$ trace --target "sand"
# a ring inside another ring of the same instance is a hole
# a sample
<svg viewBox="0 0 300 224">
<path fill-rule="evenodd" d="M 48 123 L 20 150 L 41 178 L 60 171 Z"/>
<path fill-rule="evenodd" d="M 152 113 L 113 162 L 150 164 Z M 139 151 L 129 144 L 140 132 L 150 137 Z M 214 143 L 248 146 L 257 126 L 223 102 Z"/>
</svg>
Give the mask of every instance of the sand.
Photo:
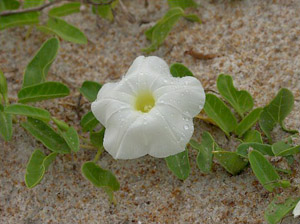
<svg viewBox="0 0 300 224">
<path fill-rule="evenodd" d="M 179 180 L 168 171 L 165 161 L 147 156 L 139 159 L 126 161 L 115 161 L 109 154 L 104 153 L 98 164 L 115 173 L 121 185 L 121 189 L 115 194 L 119 204 L 115 206 L 110 204 L 103 190 L 94 187 L 80 174 L 80 167 L 86 161 L 93 159 L 95 152 L 82 149 L 75 155 L 60 155 L 48 170 L 41 184 L 30 190 L 26 188 L 24 181 L 26 164 L 34 148 L 46 149 L 16 123 L 12 142 L 5 143 L 0 139 L 0 223 L 202 223 L 251 223 L 255 224 L 265 223 L 263 216 L 264 210 L 275 194 L 267 192 L 258 182 L 249 167 L 240 175 L 232 176 L 216 163 L 214 167 L 214 173 L 202 175 L 195 163 L 196 153 L 190 149 L 191 175 L 185 182 Z M 203 24 L 192 23 L 181 19 L 166 40 L 164 45 L 157 51 L 152 54 L 164 58 L 169 64 L 180 62 L 186 65 L 202 83 L 206 90 L 216 90 L 216 79 L 219 73 L 232 74 L 236 87 L 247 90 L 255 97 L 255 107 L 263 106 L 273 98 L 282 86 L 291 90 L 295 97 L 295 107 L 286 120 L 286 127 L 299 130 L 300 126 L 300 1 L 269 1 L 253 0 L 231 1 L 212 1 L 202 0 L 199 8 L 189 11 L 199 15 Z M 48 74 L 48 80 L 64 81 L 73 91 L 69 97 L 37 104 L 49 110 L 51 114 L 72 124 L 79 128 L 79 118 L 75 110 L 78 97 L 78 88 L 84 80 L 92 80 L 104 83 L 122 76 L 136 57 L 143 54 L 140 49 L 149 45 L 143 32 L 165 13 L 167 9 L 166 1 L 149 1 L 149 6 L 145 8 L 143 0 L 128 0 L 123 2 L 136 18 L 136 22 L 130 23 L 127 16 L 120 8 L 116 10 L 116 19 L 113 24 L 100 19 L 97 26 L 95 17 L 87 10 L 66 17 L 65 19 L 80 28 L 86 35 L 89 41 L 88 45 L 78 45 L 62 41 L 59 53 Z M 49 37 L 34 29 L 27 38 L 27 27 L 9 29 L 0 32 L 0 67 L 8 78 L 9 94 L 13 101 L 21 86 L 24 69 L 41 44 Z M 220 130 L 204 122 L 196 120 L 194 138 L 200 140 L 201 132 L 209 129 L 220 145 L 229 150 L 234 150 L 234 143 L 228 142 Z M 214 54 L 218 56 L 210 60 L 199 60 L 183 53 L 190 49 L 205 54 Z M 293 167 L 292 184 L 300 186 L 299 155 Z M 297 196 L 299 189 L 285 189 L 283 195 Z M 90 104 L 83 99 L 80 116 L 89 110 Z M 281 223 L 290 224 L 300 223 L 299 219 L 288 217 Z M 284 134 L 277 129 L 273 135 L 280 136 Z M 285 165 L 280 160 L 277 165 Z M 282 174 L 283 179 L 289 177 Z"/>
</svg>

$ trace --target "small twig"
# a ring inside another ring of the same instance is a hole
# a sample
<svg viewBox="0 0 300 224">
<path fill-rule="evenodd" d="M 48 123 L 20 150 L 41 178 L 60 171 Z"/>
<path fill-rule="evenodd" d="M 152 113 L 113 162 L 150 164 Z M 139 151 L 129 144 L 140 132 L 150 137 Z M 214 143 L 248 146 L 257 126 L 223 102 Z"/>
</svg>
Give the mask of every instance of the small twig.
<svg viewBox="0 0 300 224">
<path fill-rule="evenodd" d="M 125 13 L 127 15 L 128 19 L 129 22 L 132 23 L 136 22 L 136 20 L 133 14 L 130 13 L 127 9 L 127 8 L 122 1 L 123 0 L 119 0 L 119 3 L 122 9 Z"/>
<path fill-rule="evenodd" d="M 100 149 L 99 147 L 96 155 L 93 160 L 93 162 L 97 162 L 99 159 L 101 155 L 104 150 L 104 149 L 102 146 Z"/>
<path fill-rule="evenodd" d="M 23 13 L 39 11 L 43 10 L 43 9 L 48 7 L 59 2 L 62 2 L 60 1 L 54 1 L 52 2 L 51 2 L 41 5 L 37 7 L 28 8 L 24 9 L 20 9 L 14 10 L 4 11 L 0 13 L 0 16 L 4 16 L 16 14 Z"/>
<path fill-rule="evenodd" d="M 195 51 L 191 49 L 192 50 L 185 51 L 184 54 L 187 54 L 197 59 L 204 60 L 209 60 L 213 59 L 217 57 L 219 57 L 222 55 L 214 54 L 205 54 L 198 52 Z"/>
</svg>

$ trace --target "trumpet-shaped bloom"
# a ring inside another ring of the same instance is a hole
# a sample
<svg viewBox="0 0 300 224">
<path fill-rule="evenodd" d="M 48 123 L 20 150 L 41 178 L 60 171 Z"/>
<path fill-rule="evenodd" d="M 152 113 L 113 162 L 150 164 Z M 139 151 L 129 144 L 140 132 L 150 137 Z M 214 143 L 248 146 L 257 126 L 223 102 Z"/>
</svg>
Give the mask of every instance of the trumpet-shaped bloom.
<svg viewBox="0 0 300 224">
<path fill-rule="evenodd" d="M 148 154 L 152 156 L 161 158 L 176 154 L 185 150 L 186 145 L 189 141 L 194 131 L 193 119 L 203 108 L 205 101 L 205 94 L 200 81 L 193 77 L 174 78 L 170 73 L 169 67 L 166 62 L 158 57 L 152 56 L 148 57 L 140 56 L 133 63 L 124 77 L 118 82 L 105 84 L 100 90 L 95 101 L 92 104 L 92 111 L 95 116 L 102 124 L 106 129 L 104 137 L 104 148 L 116 159 L 134 159 Z"/>
<path fill-rule="evenodd" d="M 300 201 L 299 201 L 293 211 L 294 218 L 298 218 L 296 217 L 300 216 Z"/>
</svg>

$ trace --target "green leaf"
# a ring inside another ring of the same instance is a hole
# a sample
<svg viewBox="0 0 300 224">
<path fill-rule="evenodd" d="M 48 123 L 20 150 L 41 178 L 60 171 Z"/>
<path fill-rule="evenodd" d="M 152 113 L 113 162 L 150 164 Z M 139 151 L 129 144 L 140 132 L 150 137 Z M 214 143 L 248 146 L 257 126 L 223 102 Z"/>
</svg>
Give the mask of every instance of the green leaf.
<svg viewBox="0 0 300 224">
<path fill-rule="evenodd" d="M 85 162 L 82 166 L 82 173 L 84 177 L 88 180 L 95 186 L 100 188 L 104 188 L 104 190 L 108 193 L 112 193 L 112 191 L 118 191 L 120 187 L 120 185 L 117 179 L 116 178 L 110 171 L 103 169 L 99 166 L 93 162 L 89 161 L 91 162 Z M 109 189 L 110 191 L 108 192 L 105 190 Z"/>
<path fill-rule="evenodd" d="M 66 153 L 70 153 L 70 149 L 69 147 L 63 138 L 52 129 L 49 125 L 42 121 L 32 118 L 28 117 L 26 122 L 21 123 L 22 127 L 25 129 L 48 148 L 52 151 L 65 154 Z"/>
<path fill-rule="evenodd" d="M 279 186 L 278 183 L 280 180 L 280 178 L 274 167 L 272 165 L 261 153 L 255 150 L 249 153 L 249 161 L 252 169 L 255 175 L 259 181 L 263 186 L 265 189 L 271 192 L 277 187 Z"/>
<path fill-rule="evenodd" d="M 181 78 L 187 76 L 193 76 L 193 73 L 186 67 L 182 64 L 178 63 L 175 63 L 170 66 L 170 71 L 173 77 L 179 77 Z"/>
<path fill-rule="evenodd" d="M 250 142 L 248 143 L 244 143 L 240 144 L 237 148 L 237 154 L 245 158 L 248 158 L 248 153 L 250 150 L 250 149 L 258 151 L 264 155 L 274 156 L 271 145 L 259 143 L 254 142 Z"/>
<path fill-rule="evenodd" d="M 249 130 L 244 134 L 243 139 L 243 141 L 246 142 L 252 142 L 261 143 L 262 145 L 263 141 L 261 135 L 261 133 L 256 130 Z"/>
<path fill-rule="evenodd" d="M 57 38 L 52 38 L 43 43 L 43 44 L 39 50 L 27 66 L 25 70 L 23 84 L 22 88 L 37 84 L 44 82 L 45 82 L 48 71 L 51 65 L 55 59 L 59 48 L 59 42 Z"/>
<path fill-rule="evenodd" d="M 197 160 L 196 158 L 198 168 L 205 174 L 211 172 L 213 159 L 213 155 L 212 151 L 215 151 L 216 146 L 217 146 L 214 140 L 211 135 L 207 132 L 205 131 L 202 136 L 201 144 L 193 140 L 190 141 L 190 145 L 195 149 L 198 151 Z"/>
<path fill-rule="evenodd" d="M 62 130 L 60 131 L 59 132 L 64 139 L 71 150 L 76 153 L 80 149 L 79 138 L 78 134 L 74 127 L 71 126 L 65 131 Z"/>
<path fill-rule="evenodd" d="M 28 188 L 32 188 L 36 186 L 43 178 L 46 171 L 51 163 L 53 162 L 57 155 L 58 154 L 54 152 L 46 156 L 45 156 L 43 152 L 38 149 L 33 152 L 33 153 L 27 165 L 26 170 L 25 179 L 25 183 Z"/>
<path fill-rule="evenodd" d="M 68 87 L 63 84 L 59 82 L 45 82 L 38 84 L 34 85 L 21 89 L 18 94 L 19 102 L 22 103 L 34 102 L 56 98 L 64 97 L 68 95 L 70 91 L 69 91 Z"/>
<path fill-rule="evenodd" d="M 198 4 L 193 0 L 168 0 L 168 4 L 170 8 L 175 7 L 181 7 L 183 9 L 189 8 L 191 8 L 189 7 L 194 8 L 198 7 Z"/>
<path fill-rule="evenodd" d="M 269 204 L 265 211 L 264 217 L 266 221 L 270 224 L 275 224 L 279 223 L 281 219 L 285 217 L 288 213 L 292 211 L 300 199 L 300 198 L 293 199 L 291 198 L 287 198 L 282 204 L 281 201 L 278 197 L 275 197 L 273 201 Z"/>
<path fill-rule="evenodd" d="M 19 1 L 13 0 L 1 0 L 0 3 L 0 12 L 7 10 L 11 10 L 18 9 L 20 4 Z"/>
<path fill-rule="evenodd" d="M 218 149 L 218 150 L 214 155 L 216 159 L 217 159 L 221 166 L 225 168 L 230 174 L 235 175 L 239 174 L 242 170 L 244 170 L 248 163 L 248 161 L 244 158 L 240 157 L 236 152 L 226 151 Z"/>
<path fill-rule="evenodd" d="M 30 12 L 26 13 L 22 13 L 4 16 L 1 16 L 0 19 L 0 30 L 2 30 L 11 27 L 21 26 L 34 24 L 38 24 L 39 22 L 39 13 L 37 12 Z"/>
<path fill-rule="evenodd" d="M 23 7 L 25 8 L 29 8 L 36 7 L 44 3 L 44 0 L 25 0 L 24 3 Z"/>
<path fill-rule="evenodd" d="M 170 156 L 165 158 L 165 160 L 170 171 L 171 170 L 173 173 L 173 174 L 181 180 L 185 180 L 189 175 L 190 171 L 190 167 L 188 155 L 188 151 L 186 148 L 186 150 L 182 152 L 175 155 Z"/>
<path fill-rule="evenodd" d="M 68 124 L 65 122 L 54 117 L 51 118 L 52 120 L 61 131 L 67 131 L 69 128 Z"/>
<path fill-rule="evenodd" d="M 228 137 L 230 132 L 234 131 L 237 125 L 237 121 L 233 114 L 230 110 L 225 104 L 225 103 L 216 96 L 212 94 L 206 94 L 206 101 L 204 106 L 204 110 L 208 117 L 212 119 L 225 133 Z"/>
<path fill-rule="evenodd" d="M 81 6 L 80 2 L 70 2 L 72 3 L 67 3 L 57 7 L 52 8 L 48 13 L 51 16 L 60 17 L 80 12 L 80 6 Z"/>
<path fill-rule="evenodd" d="M 254 103 L 253 102 L 252 96 L 247 91 L 243 90 L 239 91 L 234 87 L 232 77 L 229 75 L 220 74 L 218 77 L 217 82 L 217 87 L 220 93 L 232 106 L 238 113 L 241 117 L 243 117 L 245 112 L 250 111 L 253 107 Z"/>
<path fill-rule="evenodd" d="M 101 5 L 103 6 L 99 6 L 97 7 L 93 6 L 93 12 L 98 14 L 101 17 L 110 21 L 113 21 L 114 19 L 114 18 L 111 7 L 110 5 Z"/>
<path fill-rule="evenodd" d="M 235 130 L 235 133 L 239 136 L 237 137 L 242 137 L 246 131 L 248 131 L 258 120 L 263 109 L 261 108 L 256 108 L 247 115 L 238 125 Z"/>
<path fill-rule="evenodd" d="M 285 141 L 281 141 L 274 143 L 272 146 L 272 150 L 275 156 L 289 156 L 295 154 L 300 153 L 300 145 L 296 146 L 293 146 L 284 142 Z"/>
<path fill-rule="evenodd" d="M 8 103 L 7 87 L 7 82 L 5 77 L 2 71 L 0 69 L 0 95 L 1 93 L 6 104 Z M 1 102 L 1 97 L 0 99 L 0 104 Z"/>
<path fill-rule="evenodd" d="M 149 53 L 150 52 L 155 50 L 162 44 L 164 40 L 170 32 L 173 27 L 176 23 L 184 14 L 183 10 L 179 7 L 174 7 L 169 10 L 162 19 L 159 20 L 154 27 L 147 30 L 145 34 L 147 38 L 151 40 L 152 44 L 148 48 L 142 49 L 144 51 Z M 148 37 L 152 36 L 151 37 L 151 38 Z"/>
<path fill-rule="evenodd" d="M 184 18 L 187 19 L 189 21 L 194 22 L 201 23 L 201 19 L 197 16 L 199 15 L 193 14 L 188 14 L 186 15 L 185 13 Z"/>
<path fill-rule="evenodd" d="M 5 113 L 10 114 L 26 116 L 42 120 L 49 122 L 51 117 L 49 112 L 43 109 L 27 105 L 21 104 L 14 104 L 6 107 L 5 108 Z"/>
<path fill-rule="evenodd" d="M 47 27 L 48 31 L 50 31 L 54 33 L 63 39 L 67 41 L 68 41 L 79 44 L 85 44 L 87 43 L 87 39 L 83 32 L 81 31 L 76 27 L 70 24 L 63 20 L 56 17 L 50 17 L 47 23 Z"/>
<path fill-rule="evenodd" d="M 292 92 L 287 89 L 283 88 L 282 87 L 274 99 L 265 107 L 260 117 L 259 123 L 261 128 L 266 135 L 269 139 L 271 142 L 271 132 L 277 123 L 281 125 L 281 126 L 285 131 L 289 131 L 284 128 L 284 120 L 292 110 L 293 108 L 294 102 L 294 98 Z M 298 131 L 292 131 L 291 132 L 295 133 Z"/>
<path fill-rule="evenodd" d="M 97 97 L 97 95 L 99 91 L 102 86 L 102 85 L 96 82 L 92 81 L 84 81 L 80 89 L 79 90 L 81 94 L 85 97 L 91 102 L 95 101 Z"/>
<path fill-rule="evenodd" d="M 12 115 L 8 114 L 3 111 L 3 107 L 1 104 L 0 117 L 0 134 L 2 138 L 6 141 L 7 141 L 11 140 L 13 131 L 12 128 Z"/>
<path fill-rule="evenodd" d="M 91 142 L 94 146 L 98 148 L 102 148 L 103 146 L 103 142 L 105 130 L 105 128 L 102 128 L 100 131 L 96 132 L 91 131 L 90 134 L 90 138 Z"/>
<path fill-rule="evenodd" d="M 81 127 L 82 127 L 84 132 L 90 131 L 94 129 L 99 123 L 99 122 L 95 117 L 91 111 L 89 112 L 83 116 L 80 122 Z"/>
</svg>

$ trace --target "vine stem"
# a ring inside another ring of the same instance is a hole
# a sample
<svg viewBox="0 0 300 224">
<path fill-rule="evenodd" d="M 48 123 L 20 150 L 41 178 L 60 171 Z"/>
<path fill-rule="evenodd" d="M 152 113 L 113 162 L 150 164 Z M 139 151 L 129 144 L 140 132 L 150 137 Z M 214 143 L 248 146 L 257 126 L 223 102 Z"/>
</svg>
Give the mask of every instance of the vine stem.
<svg viewBox="0 0 300 224">
<path fill-rule="evenodd" d="M 96 150 L 98 148 L 92 147 L 94 146 L 80 144 L 80 148 L 92 150 Z"/>
<path fill-rule="evenodd" d="M 96 155 L 93 160 L 93 162 L 97 162 L 99 159 L 101 155 L 104 150 L 103 145 L 100 149 L 99 147 Z"/>
<path fill-rule="evenodd" d="M 48 3 L 35 7 L 23 9 L 9 10 L 1 12 L 0 15 L 1 16 L 13 15 L 14 14 L 25 13 L 32 12 L 41 11 L 46 8 L 52 5 L 57 4 L 63 2 L 74 2 L 74 0 L 55 0 L 57 1 L 49 2 Z M 91 0 L 84 0 L 83 3 L 92 5 L 96 6 L 103 5 L 108 5 L 112 3 L 114 1 L 112 0 L 105 2 L 98 3 L 94 2 Z"/>
</svg>

